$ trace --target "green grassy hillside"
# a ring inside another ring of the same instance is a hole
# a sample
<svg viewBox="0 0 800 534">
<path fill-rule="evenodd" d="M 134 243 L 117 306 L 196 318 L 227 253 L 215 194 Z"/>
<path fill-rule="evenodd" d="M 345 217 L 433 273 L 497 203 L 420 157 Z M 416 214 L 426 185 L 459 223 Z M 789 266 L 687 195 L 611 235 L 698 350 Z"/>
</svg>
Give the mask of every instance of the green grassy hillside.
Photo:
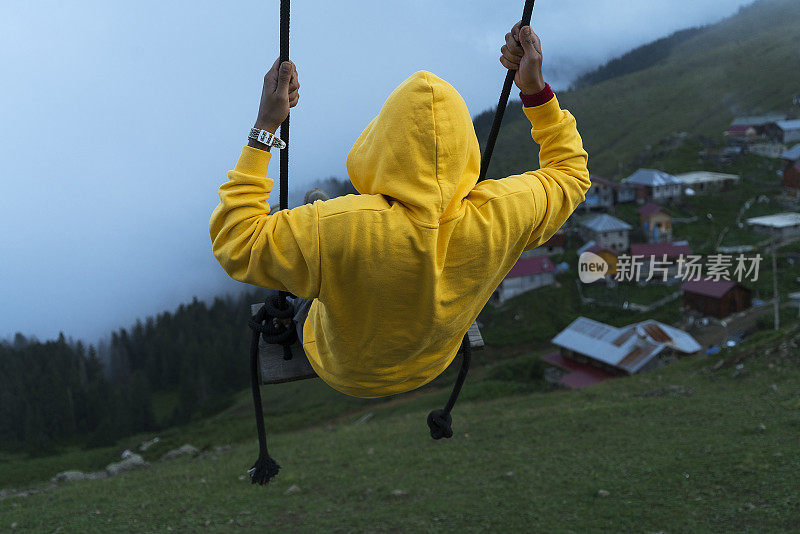
<svg viewBox="0 0 800 534">
<path fill-rule="evenodd" d="M 585 390 L 548 392 L 523 389 L 492 399 L 471 396 L 491 382 L 512 381 L 526 355 L 500 363 L 514 372 L 482 373 L 468 380 L 464 397 L 454 411 L 455 436 L 449 441 L 432 442 L 424 422 L 428 409 L 444 402 L 448 391 L 436 388 L 369 407 L 376 416 L 364 425 L 353 424 L 363 410 L 355 410 L 326 424 L 271 435 L 270 449 L 284 468 L 266 489 L 251 485 L 244 475 L 257 450 L 252 434 L 240 445 L 237 427 L 253 429 L 246 400 L 205 426 L 176 429 L 166 438 L 173 443 L 189 442 L 206 446 L 234 443 L 233 448 L 160 463 L 110 479 L 65 483 L 28 497 L 0 498 L 0 530 L 84 532 L 191 532 L 265 528 L 285 532 L 489 532 L 796 532 L 799 527 L 800 494 L 796 482 L 800 461 L 795 441 L 800 424 L 800 370 L 796 349 L 778 349 L 779 340 L 800 340 L 796 330 L 761 334 L 725 357 L 691 357 L 651 373 L 609 381 Z M 278 427 L 282 418 L 270 418 L 268 427 Z M 293 485 L 300 487 L 296 494 L 284 494 Z"/>
<path fill-rule="evenodd" d="M 245 473 L 258 454 L 250 391 L 234 393 L 231 401 L 198 411 L 175 408 L 202 408 L 198 395 L 211 384 L 197 377 L 175 389 L 167 380 L 153 397 L 153 418 L 177 425 L 117 440 L 110 432 L 96 449 L 68 443 L 47 457 L 19 448 L 0 453 L 0 532 L 185 532 L 247 529 L 283 532 L 796 532 L 800 530 L 800 455 L 796 446 L 800 420 L 800 328 L 794 307 L 782 309 L 783 331 L 759 330 L 740 345 L 714 356 L 695 355 L 646 374 L 613 380 L 577 392 L 556 389 L 545 381 L 541 354 L 554 350 L 548 340 L 580 314 L 617 326 L 646 318 L 639 312 L 583 305 L 575 279 L 576 243 L 568 242 L 567 252 L 553 260 L 570 262 L 571 271 L 558 276 L 559 284 L 520 295 L 499 307 L 487 306 L 480 316 L 487 348 L 474 354 L 472 368 L 453 415 L 455 435 L 452 440 L 431 441 L 425 421 L 428 412 L 445 404 L 457 372 L 458 362 L 430 384 L 408 394 L 367 401 L 341 395 L 317 379 L 262 388 L 270 451 L 284 468 L 267 489 L 250 485 Z M 735 114 L 788 110 L 791 95 L 800 91 L 800 7 L 795 0 L 765 0 L 716 25 L 675 35 L 592 73 L 591 85 L 558 95 L 564 106 L 575 114 L 590 154 L 591 171 L 612 177 L 642 162 L 672 172 L 693 170 L 701 144 L 696 135 L 718 136 Z M 689 199 L 674 209 L 683 216 L 714 211 L 714 225 L 676 224 L 676 236 L 689 239 L 697 251 L 710 251 L 724 226 L 738 242 L 749 236 L 735 235 L 738 210 L 746 198 L 776 193 L 775 162 L 748 155 L 736 164 L 744 183 L 722 196 Z M 185 330 L 196 342 L 188 348 L 141 350 L 135 329 L 118 343 L 145 362 L 179 362 L 215 351 L 231 356 L 230 368 L 246 372 L 245 320 L 214 306 L 208 315 L 196 304 L 168 317 L 170 333 L 182 320 L 198 329 L 224 322 L 230 329 L 205 339 Z M 537 166 L 528 126 L 517 102 L 507 114 L 489 175 L 507 175 Z M 63 470 L 96 471 L 156 434 L 162 441 L 142 454 L 151 466 L 112 478 L 50 485 L 49 478 Z M 780 294 L 796 290 L 796 244 L 778 250 Z M 669 294 L 671 288 L 620 286 L 605 297 L 645 304 Z M 160 462 L 160 455 L 187 442 L 201 448 L 200 456 Z M 672 303 L 646 315 L 671 324 L 681 317 Z M 696 134 L 667 151 L 657 144 L 677 130 Z M 772 273 L 765 272 L 754 288 L 761 297 L 772 293 Z M 480 140 L 484 140 L 491 114 L 475 118 Z M 779 210 L 773 202 L 753 206 L 747 216 Z M 616 215 L 635 223 L 635 206 L 622 206 Z M 166 376 L 157 367 L 142 365 L 156 377 Z M 367 412 L 375 415 L 364 425 L 355 422 Z M 247 381 L 230 374 L 230 383 L 246 385 Z M 230 303 L 230 310 L 246 311 L 245 304 Z M 163 334 L 163 342 L 184 342 Z M 225 374 L 209 366 L 209 376 Z"/>
<path fill-rule="evenodd" d="M 626 175 L 636 154 L 675 131 L 718 136 L 727 128 L 734 115 L 792 111 L 792 96 L 800 91 L 800 4 L 795 0 L 762 0 L 742 10 L 736 15 L 686 38 L 679 43 L 670 43 L 667 56 L 651 67 L 577 90 L 557 94 L 562 106 L 574 114 L 590 157 L 589 164 L 593 173 L 610 177 Z M 529 124 L 516 100 L 507 110 L 489 171 L 488 177 L 500 177 L 538 167 L 537 153 L 530 140 Z M 491 121 L 487 112 L 474 118 L 480 143 L 485 141 Z"/>
</svg>

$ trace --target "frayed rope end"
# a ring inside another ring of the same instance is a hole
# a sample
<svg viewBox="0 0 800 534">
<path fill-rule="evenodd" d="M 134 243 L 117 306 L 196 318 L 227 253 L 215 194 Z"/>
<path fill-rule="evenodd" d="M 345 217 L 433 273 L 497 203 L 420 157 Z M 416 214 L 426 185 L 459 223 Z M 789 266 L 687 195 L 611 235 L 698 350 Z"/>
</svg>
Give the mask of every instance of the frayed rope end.
<svg viewBox="0 0 800 534">
<path fill-rule="evenodd" d="M 248 471 L 252 484 L 266 485 L 273 477 L 277 475 L 280 468 L 280 465 L 272 458 L 268 456 L 265 458 L 260 455 L 258 459 Z"/>
</svg>

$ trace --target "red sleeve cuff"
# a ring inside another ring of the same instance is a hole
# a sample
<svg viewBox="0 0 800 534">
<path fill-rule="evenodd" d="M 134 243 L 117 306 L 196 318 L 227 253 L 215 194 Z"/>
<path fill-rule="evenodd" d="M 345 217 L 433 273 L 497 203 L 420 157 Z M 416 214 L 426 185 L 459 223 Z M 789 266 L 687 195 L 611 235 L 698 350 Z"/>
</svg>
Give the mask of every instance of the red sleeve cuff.
<svg viewBox="0 0 800 534">
<path fill-rule="evenodd" d="M 531 95 L 520 93 L 520 97 L 524 107 L 534 107 L 542 105 L 548 102 L 554 97 L 554 93 L 547 82 L 544 89 L 538 93 Z"/>
</svg>

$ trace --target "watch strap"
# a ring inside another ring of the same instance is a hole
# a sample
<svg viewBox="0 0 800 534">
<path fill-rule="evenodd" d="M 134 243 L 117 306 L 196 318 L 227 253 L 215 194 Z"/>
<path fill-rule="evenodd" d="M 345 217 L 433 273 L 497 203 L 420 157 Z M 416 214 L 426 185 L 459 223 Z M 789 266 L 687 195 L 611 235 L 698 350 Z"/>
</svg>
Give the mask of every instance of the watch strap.
<svg viewBox="0 0 800 534">
<path fill-rule="evenodd" d="M 269 146 L 279 149 L 283 149 L 287 146 L 285 142 L 271 132 L 255 128 L 251 128 L 248 138 Z"/>
</svg>

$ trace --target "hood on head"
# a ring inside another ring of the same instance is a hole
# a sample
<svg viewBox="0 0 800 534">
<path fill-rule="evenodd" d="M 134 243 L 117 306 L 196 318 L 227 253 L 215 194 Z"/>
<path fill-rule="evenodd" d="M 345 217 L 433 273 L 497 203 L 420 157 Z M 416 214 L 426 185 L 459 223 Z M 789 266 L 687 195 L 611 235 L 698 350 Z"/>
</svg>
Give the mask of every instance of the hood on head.
<svg viewBox="0 0 800 534">
<path fill-rule="evenodd" d="M 398 200 L 420 221 L 433 224 L 457 211 L 462 201 L 476 185 L 480 169 L 480 151 L 473 124 L 464 100 L 450 84 L 428 71 L 418 71 L 402 82 L 389 96 L 378 114 L 361 133 L 348 154 L 346 164 L 351 182 L 360 194 L 380 194 Z"/>
</svg>

